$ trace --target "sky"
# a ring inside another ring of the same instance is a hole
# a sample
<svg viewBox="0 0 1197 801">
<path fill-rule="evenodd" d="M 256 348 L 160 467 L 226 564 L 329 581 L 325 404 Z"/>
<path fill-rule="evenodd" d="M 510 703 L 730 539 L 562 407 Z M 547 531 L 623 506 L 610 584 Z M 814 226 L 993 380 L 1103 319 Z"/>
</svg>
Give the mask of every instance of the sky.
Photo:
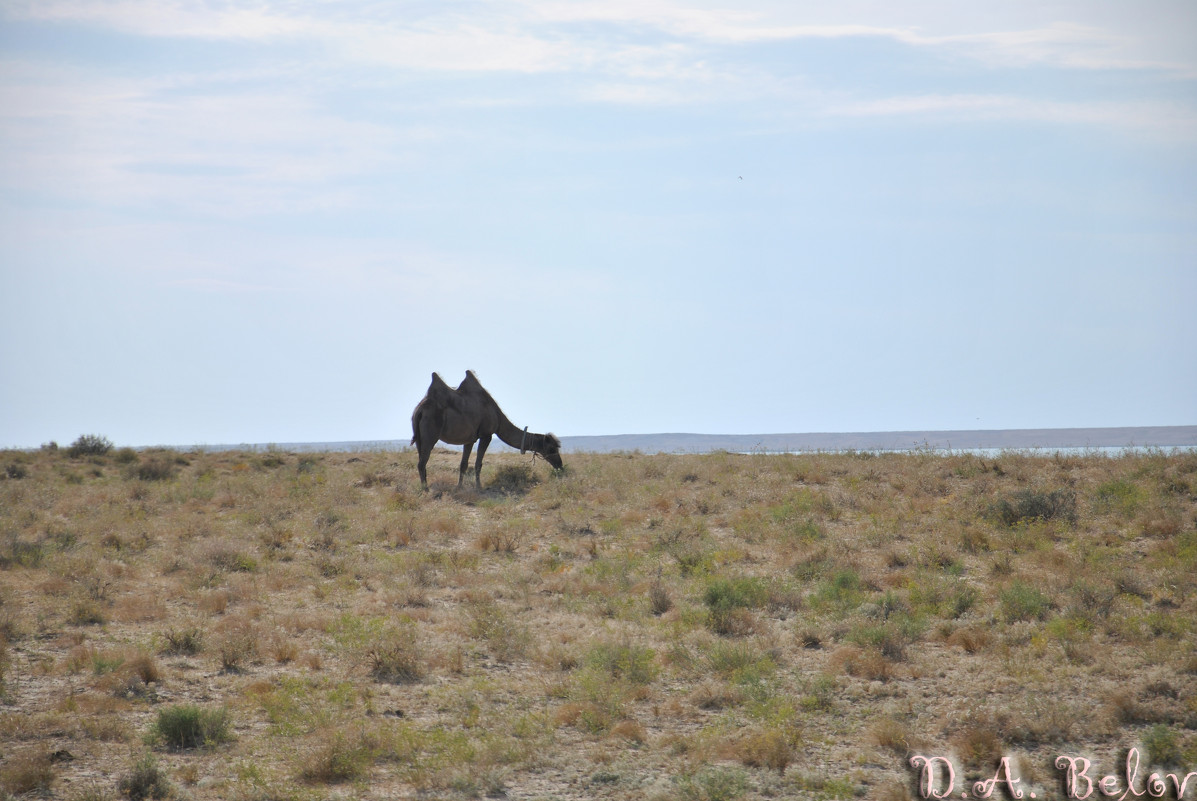
<svg viewBox="0 0 1197 801">
<path fill-rule="evenodd" d="M 0 0 L 0 447 L 34 447 L 92 432 L 131 446 L 402 440 L 434 370 L 454 385 L 472 368 L 515 424 L 565 436 L 670 432 L 759 433 L 1183 425 L 1197 423 L 1197 5 L 1190 0 L 926 1 L 418 0 L 401 1 Z"/>
</svg>

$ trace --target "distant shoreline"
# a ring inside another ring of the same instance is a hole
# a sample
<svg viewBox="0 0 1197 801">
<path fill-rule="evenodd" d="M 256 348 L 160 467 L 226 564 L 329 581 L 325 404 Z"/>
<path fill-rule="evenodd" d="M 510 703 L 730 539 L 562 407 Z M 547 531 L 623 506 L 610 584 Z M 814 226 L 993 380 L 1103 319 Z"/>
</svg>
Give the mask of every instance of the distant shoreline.
<svg viewBox="0 0 1197 801">
<path fill-rule="evenodd" d="M 609 453 L 618 452 L 666 453 L 835 451 L 986 450 L 1019 450 L 1109 448 L 1197 448 L 1197 425 L 1185 426 L 917 431 L 719 435 L 680 433 L 581 436 L 561 436 L 562 447 L 565 452 Z M 211 451 L 275 448 L 290 451 L 333 451 L 338 452 L 400 450 L 409 446 L 408 439 L 390 440 L 222 445 L 200 445 L 198 449 Z M 496 441 L 491 449 L 503 450 L 505 446 Z"/>
<path fill-rule="evenodd" d="M 918 431 L 737 435 L 672 434 L 582 437 L 562 437 L 563 448 L 567 450 L 597 452 L 636 450 L 647 452 L 707 452 L 719 450 L 746 452 L 842 451 L 847 450 L 873 451 L 1016 449 L 1159 447 L 1164 448 L 1197 446 L 1197 426 L 1161 427 Z"/>
</svg>

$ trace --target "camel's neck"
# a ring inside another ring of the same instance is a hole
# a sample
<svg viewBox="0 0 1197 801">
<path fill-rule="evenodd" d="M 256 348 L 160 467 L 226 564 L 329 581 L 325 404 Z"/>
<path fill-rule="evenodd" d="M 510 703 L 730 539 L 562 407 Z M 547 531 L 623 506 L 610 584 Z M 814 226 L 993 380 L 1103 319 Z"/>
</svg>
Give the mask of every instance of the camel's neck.
<svg viewBox="0 0 1197 801">
<path fill-rule="evenodd" d="M 518 450 L 533 450 L 532 445 L 539 435 L 529 432 L 525 435 L 525 431 L 512 424 L 505 416 L 500 413 L 496 434 L 505 444 Z"/>
</svg>

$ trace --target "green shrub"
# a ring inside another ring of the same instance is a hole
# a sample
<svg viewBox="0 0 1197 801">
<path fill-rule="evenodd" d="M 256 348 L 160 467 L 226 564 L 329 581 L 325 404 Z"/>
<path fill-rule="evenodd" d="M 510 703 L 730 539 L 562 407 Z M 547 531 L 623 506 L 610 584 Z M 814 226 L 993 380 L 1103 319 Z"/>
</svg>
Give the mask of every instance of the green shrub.
<svg viewBox="0 0 1197 801">
<path fill-rule="evenodd" d="M 217 645 L 217 650 L 222 671 L 226 673 L 239 673 L 245 668 L 246 664 L 257 657 L 259 652 L 259 639 L 257 633 L 249 626 L 238 626 L 227 632 Z"/>
<path fill-rule="evenodd" d="M 763 580 L 753 577 L 746 577 L 734 579 L 717 579 L 709 584 L 703 596 L 704 604 L 713 612 L 720 612 L 738 608 L 757 608 L 765 605 L 768 599 L 768 589 Z"/>
<path fill-rule="evenodd" d="M 163 649 L 164 653 L 175 655 L 195 655 L 203 651 L 203 631 L 197 627 L 186 627 L 167 631 L 162 635 L 165 642 Z"/>
<path fill-rule="evenodd" d="M 21 796 L 48 793 L 55 778 L 49 752 L 43 748 L 29 751 L 4 754 L 5 759 L 0 764 L 0 787 L 4 792 L 0 794 L 6 796 Z"/>
<path fill-rule="evenodd" d="M 0 568 L 6 569 L 13 566 L 17 566 L 31 569 L 40 567 L 46 555 L 46 550 L 44 544 L 40 542 L 32 542 L 21 539 L 14 533 L 10 533 L 0 550 Z"/>
<path fill-rule="evenodd" d="M 1021 581 L 1016 581 L 1000 592 L 999 600 L 1002 616 L 1007 622 L 1012 622 L 1032 620 L 1042 620 L 1046 618 L 1051 608 L 1051 601 L 1037 589 Z"/>
<path fill-rule="evenodd" d="M 12 700 L 7 688 L 7 681 L 11 664 L 7 638 L 2 631 L 0 634 L 0 703 L 10 703 Z"/>
<path fill-rule="evenodd" d="M 811 605 L 817 609 L 833 608 L 842 612 L 859 606 L 864 596 L 863 589 L 863 584 L 858 574 L 853 569 L 841 569 L 830 579 L 823 582 L 811 598 Z"/>
<path fill-rule="evenodd" d="M 865 626 L 855 629 L 848 634 L 847 640 L 863 647 L 876 649 L 887 658 L 894 661 L 903 661 L 905 657 L 906 647 L 918 639 L 922 629 L 915 620 L 907 616 L 875 625 Z"/>
<path fill-rule="evenodd" d="M 520 494 L 525 493 L 537 484 L 538 482 L 530 466 L 526 464 L 520 463 L 518 464 L 505 464 L 500 466 L 487 486 L 488 489 L 495 489 L 507 494 Z"/>
<path fill-rule="evenodd" d="M 322 461 L 322 457 L 315 455 L 303 455 L 298 458 L 296 466 L 297 473 L 302 474 L 307 474 L 315 472 L 321 465 Z"/>
<path fill-rule="evenodd" d="M 1163 724 L 1157 724 L 1147 731 L 1143 737 L 1144 755 L 1146 764 L 1150 766 L 1169 767 L 1181 766 L 1183 760 L 1181 750 L 1176 732 L 1168 726 Z"/>
<path fill-rule="evenodd" d="M 129 473 L 130 477 L 144 481 L 164 481 L 172 479 L 175 475 L 176 469 L 172 460 L 165 457 L 153 457 L 130 467 Z"/>
<path fill-rule="evenodd" d="M 1145 500 L 1145 492 L 1135 484 L 1125 479 L 1119 479 L 1104 483 L 1098 487 L 1096 494 L 1097 501 L 1101 506 L 1131 517 Z"/>
<path fill-rule="evenodd" d="M 710 548 L 709 535 L 705 522 L 698 521 L 694 524 L 668 528 L 657 535 L 653 549 L 667 554 L 676 561 L 680 574 L 683 578 L 708 574 L 714 565 Z M 651 529 L 660 526 L 660 520 L 654 518 L 648 522 Z"/>
<path fill-rule="evenodd" d="M 135 801 L 146 799 L 168 799 L 174 792 L 163 770 L 159 767 L 155 758 L 151 754 L 147 754 L 135 763 L 130 773 L 120 779 L 117 786 L 118 792 L 125 798 Z"/>
<path fill-rule="evenodd" d="M 125 657 L 117 653 L 96 651 L 93 650 L 90 655 L 92 671 L 96 676 L 102 676 L 116 671 L 125 663 Z"/>
<path fill-rule="evenodd" d="M 419 644 L 418 633 L 414 625 L 408 625 L 403 627 L 391 629 L 367 648 L 367 654 L 371 667 L 371 674 L 375 680 L 395 684 L 415 683 L 422 679 L 425 672 Z"/>
<path fill-rule="evenodd" d="M 103 625 L 106 621 L 104 610 L 98 601 L 84 597 L 76 600 L 72 605 L 69 613 L 68 621 L 76 625 Z"/>
<path fill-rule="evenodd" d="M 113 448 L 113 443 L 103 436 L 87 434 L 79 437 L 70 445 L 67 452 L 70 457 L 75 458 L 86 456 L 104 456 Z"/>
<path fill-rule="evenodd" d="M 493 656 L 500 662 L 510 662 L 524 657 L 534 644 L 531 630 L 525 625 L 512 619 L 502 607 L 493 601 L 485 600 L 471 604 L 468 608 L 468 631 L 471 636 L 485 641 Z"/>
<path fill-rule="evenodd" d="M 643 685 L 651 683 L 656 676 L 657 671 L 653 661 L 655 654 L 652 649 L 624 642 L 599 644 L 593 647 L 584 661 L 587 666 L 597 669 L 615 679 L 626 681 L 630 683 Z"/>
<path fill-rule="evenodd" d="M 777 663 L 773 656 L 748 643 L 720 641 L 713 644 L 708 652 L 706 660 L 712 672 L 738 684 L 751 684 L 764 680 L 777 669 Z"/>
<path fill-rule="evenodd" d="M 709 767 L 694 773 L 675 777 L 674 782 L 678 789 L 679 797 L 687 801 L 733 801 L 744 797 L 750 788 L 745 770 L 714 767 Z"/>
<path fill-rule="evenodd" d="M 731 636 L 743 635 L 751 632 L 753 628 L 753 620 L 749 610 L 766 605 L 769 595 L 767 586 L 761 579 L 749 577 L 729 580 L 718 579 L 709 584 L 703 596 L 704 603 L 708 609 L 708 627 L 717 634 Z"/>
<path fill-rule="evenodd" d="M 1061 520 L 1071 524 L 1076 523 L 1076 494 L 1070 490 L 1056 490 L 1049 492 L 1038 492 L 1030 490 L 1020 490 L 1009 497 L 998 500 L 989 509 L 990 516 L 1009 528 L 1022 523 L 1037 521 Z"/>
<path fill-rule="evenodd" d="M 831 499 L 821 492 L 815 492 L 805 488 L 800 490 L 781 504 L 768 507 L 768 512 L 775 523 L 793 525 L 796 532 L 806 529 L 806 525 L 795 525 L 810 523 L 814 514 L 833 520 L 840 518 L 840 514 Z"/>
<path fill-rule="evenodd" d="M 758 727 L 743 736 L 738 746 L 738 753 L 741 762 L 747 766 L 769 768 L 783 774 L 796 755 L 796 746 L 800 738 L 798 732 L 787 727 Z"/>
<path fill-rule="evenodd" d="M 375 752 L 367 737 L 360 733 L 349 735 L 341 730 L 317 742 L 305 755 L 300 771 L 300 778 L 307 783 L 333 784 L 356 780 L 364 776 L 373 760 Z"/>
<path fill-rule="evenodd" d="M 273 469 L 287 465 L 283 454 L 271 448 L 266 454 L 259 458 L 256 462 L 257 466 L 263 469 Z"/>
<path fill-rule="evenodd" d="M 673 601 L 666 587 L 658 581 L 651 585 L 648 592 L 651 611 L 654 616 L 659 616 L 664 614 L 673 608 Z"/>
<path fill-rule="evenodd" d="M 835 702 L 836 681 L 834 677 L 827 674 L 822 674 L 812 679 L 806 679 L 803 683 L 803 694 L 799 701 L 800 708 L 809 713 L 830 711 L 833 707 Z"/>
<path fill-rule="evenodd" d="M 1111 584 L 1097 583 L 1081 580 L 1068 589 L 1074 601 L 1073 606 L 1075 613 L 1088 619 L 1097 618 L 1108 619 L 1118 596 L 1118 590 Z"/>
<path fill-rule="evenodd" d="M 234 544 L 226 542 L 219 542 L 211 545 L 207 555 L 210 563 L 220 570 L 230 572 L 255 572 L 258 566 L 257 561 L 252 555 L 236 548 Z"/>
<path fill-rule="evenodd" d="M 1147 614 L 1144 620 L 1148 630 L 1154 638 L 1165 637 L 1170 639 L 1179 640 L 1184 636 L 1189 626 L 1187 619 L 1170 611 L 1162 611 L 1156 610 Z"/>
<path fill-rule="evenodd" d="M 909 600 L 913 615 L 929 614 L 950 619 L 958 619 L 970 610 L 975 604 L 979 596 L 978 590 L 961 579 L 949 579 L 932 575 L 921 575 L 910 583 Z"/>
<path fill-rule="evenodd" d="M 180 750 L 218 745 L 232 740 L 230 718 L 225 708 L 204 709 L 194 705 L 185 704 L 172 706 L 159 711 L 158 716 L 150 731 L 149 740 L 154 743 L 159 743 L 170 749 Z"/>
</svg>

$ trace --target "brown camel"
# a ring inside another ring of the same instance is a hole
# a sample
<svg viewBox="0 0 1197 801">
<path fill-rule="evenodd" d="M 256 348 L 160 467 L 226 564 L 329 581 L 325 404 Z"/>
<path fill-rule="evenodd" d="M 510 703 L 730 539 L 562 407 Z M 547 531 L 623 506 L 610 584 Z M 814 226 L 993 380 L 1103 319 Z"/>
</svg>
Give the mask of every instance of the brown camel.
<svg viewBox="0 0 1197 801">
<path fill-rule="evenodd" d="M 494 434 L 511 447 L 519 449 L 521 453 L 532 451 L 544 457 L 554 469 L 561 469 L 563 465 L 560 455 L 560 441 L 552 434 L 531 433 L 512 424 L 472 372 L 467 370 L 466 377 L 455 391 L 434 372 L 429 389 L 414 411 L 412 417 L 413 435 L 412 444 L 416 445 L 419 453 L 418 469 L 422 486 L 427 489 L 426 465 L 437 441 L 464 446 L 459 473 L 459 487 L 463 483 L 474 442 L 479 443 L 475 471 L 476 485 L 481 488 L 480 475 L 483 458 Z"/>
</svg>

